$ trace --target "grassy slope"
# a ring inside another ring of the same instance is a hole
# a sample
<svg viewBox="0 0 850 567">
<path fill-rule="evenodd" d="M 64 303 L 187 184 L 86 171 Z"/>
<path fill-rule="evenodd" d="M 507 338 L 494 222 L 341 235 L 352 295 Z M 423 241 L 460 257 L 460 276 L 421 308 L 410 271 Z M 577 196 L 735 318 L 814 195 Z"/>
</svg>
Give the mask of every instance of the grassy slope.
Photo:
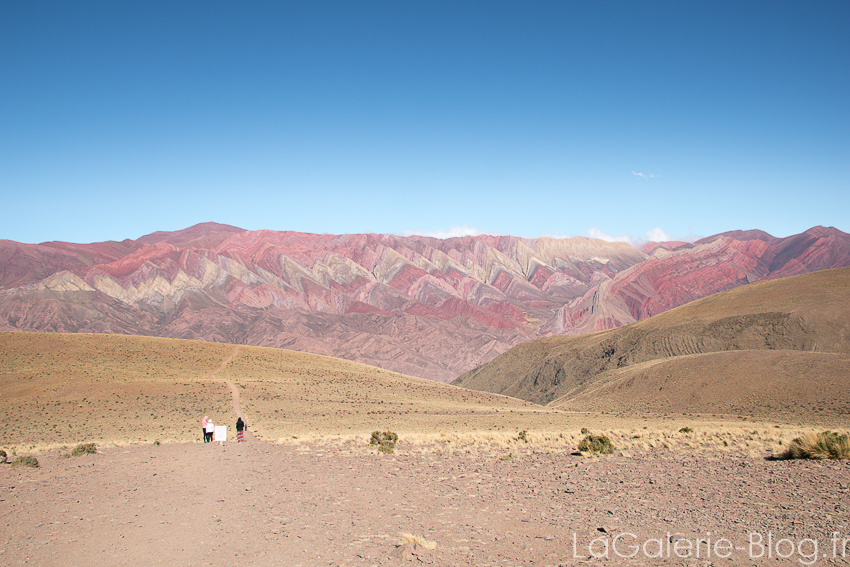
<svg viewBox="0 0 850 567">
<path fill-rule="evenodd" d="M 572 451 L 577 446 L 582 426 L 611 435 L 619 448 L 626 450 L 659 447 L 706 447 L 722 450 L 743 450 L 758 454 L 779 449 L 801 433 L 799 421 L 748 421 L 707 416 L 620 416 L 544 408 L 523 401 L 409 377 L 357 363 L 292 351 L 241 346 L 225 367 L 210 377 L 234 351 L 234 345 L 119 335 L 0 333 L 0 447 L 12 453 L 70 448 L 78 443 L 93 441 L 100 445 L 124 445 L 137 443 L 199 441 L 200 418 L 205 414 L 231 427 L 235 420 L 227 379 L 241 388 L 241 407 L 252 430 L 259 439 L 277 441 L 360 438 L 354 445 L 365 447 L 370 431 L 390 429 L 400 434 L 401 451 L 490 451 L 497 455 L 535 450 Z M 684 435 L 677 432 L 684 425 L 697 428 L 697 433 Z M 528 430 L 523 440 L 518 432 Z"/>
<path fill-rule="evenodd" d="M 226 379 L 234 382 L 241 390 L 241 407 L 252 430 L 260 439 L 277 440 L 326 435 L 367 435 L 375 429 L 390 429 L 411 434 L 471 432 L 482 430 L 515 432 L 527 428 L 557 429 L 576 425 L 568 423 L 571 415 L 547 410 L 523 401 L 459 388 L 338 359 L 278 349 L 241 346 L 226 367 L 209 377 L 234 350 L 234 345 L 170 339 L 118 335 L 0 332 L 0 446 L 30 448 L 71 446 L 84 441 L 117 444 L 200 440 L 200 417 L 208 415 L 217 423 L 232 427 L 235 420 Z"/>
<path fill-rule="evenodd" d="M 668 413 L 704 413 L 722 415 L 745 415 L 791 421 L 804 417 L 809 422 L 828 422 L 834 418 L 850 416 L 850 400 L 845 393 L 850 390 L 850 355 L 843 354 L 761 350 L 757 351 L 730 351 L 655 360 L 604 373 L 598 376 L 594 383 L 576 395 L 554 400 L 549 406 L 570 410 L 621 412 L 659 414 Z"/>
<path fill-rule="evenodd" d="M 674 411 L 721 411 L 769 413 L 771 392 L 777 394 L 776 403 L 787 409 L 791 399 L 788 387 L 802 380 L 808 386 L 796 390 L 802 410 L 819 413 L 820 408 L 839 413 L 844 406 L 835 392 L 847 391 L 850 380 L 841 369 L 848 358 L 824 357 L 823 352 L 850 354 L 850 267 L 749 285 L 699 300 L 627 327 L 587 335 L 549 338 L 523 344 L 459 378 L 454 384 L 518 397 L 545 404 L 551 402 L 568 409 Z M 716 355 L 726 351 L 771 351 L 773 356 L 760 354 Z M 707 391 L 714 391 L 703 408 L 700 401 Z M 673 380 L 664 394 L 660 394 L 663 380 Z M 599 387 L 609 381 L 615 381 L 617 386 Z M 750 396 L 750 390 L 761 392 L 757 399 Z"/>
</svg>

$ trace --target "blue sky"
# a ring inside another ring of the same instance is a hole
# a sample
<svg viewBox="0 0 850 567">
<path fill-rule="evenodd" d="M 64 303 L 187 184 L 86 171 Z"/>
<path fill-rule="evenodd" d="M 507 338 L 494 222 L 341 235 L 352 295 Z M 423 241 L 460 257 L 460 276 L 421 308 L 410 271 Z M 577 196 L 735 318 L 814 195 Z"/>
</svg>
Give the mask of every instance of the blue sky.
<svg viewBox="0 0 850 567">
<path fill-rule="evenodd" d="M 850 2 L 570 2 L 374 2 L 331 2 L 5 2 L 0 5 L 0 189 L 4 212 L 0 237 L 23 242 L 120 240 L 212 220 L 245 228 L 330 233 L 600 235 L 637 239 L 661 235 L 679 239 L 756 227 L 783 237 L 819 224 L 850 229 Z"/>
</svg>

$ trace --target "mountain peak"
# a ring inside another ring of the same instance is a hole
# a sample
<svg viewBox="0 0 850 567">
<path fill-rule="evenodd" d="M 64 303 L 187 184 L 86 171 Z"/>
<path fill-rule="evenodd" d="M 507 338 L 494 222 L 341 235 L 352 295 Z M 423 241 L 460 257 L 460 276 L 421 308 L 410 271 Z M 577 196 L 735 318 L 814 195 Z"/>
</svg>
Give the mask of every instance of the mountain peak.
<svg viewBox="0 0 850 567">
<path fill-rule="evenodd" d="M 562 239 L 483 235 L 446 239 L 385 234 L 316 234 L 262 230 L 252 231 L 216 223 L 202 223 L 179 231 L 153 233 L 124 243 L 23 245 L 0 241 L 0 330 L 69 331 L 137 334 L 289 348 L 363 362 L 415 376 L 447 381 L 524 341 L 543 336 L 577 334 L 616 327 L 644 319 L 708 295 L 754 282 L 850 264 L 850 236 L 832 228 L 816 227 L 800 235 L 779 240 L 761 231 L 734 231 L 700 241 L 711 244 L 663 243 L 642 251 L 627 244 L 582 238 Z M 55 281 L 78 283 L 58 293 Z"/>
<path fill-rule="evenodd" d="M 158 231 L 141 237 L 137 241 L 144 244 L 155 244 L 159 242 L 164 242 L 179 247 L 213 248 L 230 236 L 245 231 L 241 228 L 213 222 L 203 222 L 184 229 L 170 232 L 164 231 Z"/>
</svg>

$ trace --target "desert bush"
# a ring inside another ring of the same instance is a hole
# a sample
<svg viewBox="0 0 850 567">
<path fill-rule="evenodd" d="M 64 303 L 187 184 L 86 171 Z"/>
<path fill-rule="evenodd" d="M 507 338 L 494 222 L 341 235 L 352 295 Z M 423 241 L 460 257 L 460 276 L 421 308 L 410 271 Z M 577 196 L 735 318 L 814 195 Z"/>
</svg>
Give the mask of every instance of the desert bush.
<svg viewBox="0 0 850 567">
<path fill-rule="evenodd" d="M 79 444 L 72 450 L 70 454 L 72 457 L 76 457 L 89 454 L 95 454 L 97 451 L 95 443 L 82 443 L 84 444 Z"/>
<path fill-rule="evenodd" d="M 378 445 L 378 453 L 391 454 L 394 452 L 394 446 L 398 439 L 398 435 L 391 431 L 386 431 L 382 433 L 378 431 L 374 431 L 371 435 L 370 441 L 370 445 Z"/>
<path fill-rule="evenodd" d="M 614 452 L 614 447 L 608 436 L 600 435 L 587 434 L 580 442 L 578 446 L 579 451 L 586 453 L 591 453 L 610 454 Z"/>
<path fill-rule="evenodd" d="M 584 435 L 588 435 L 590 432 L 586 427 L 582 427 L 580 431 L 581 434 Z"/>
<path fill-rule="evenodd" d="M 516 439 L 518 441 L 522 441 L 526 443 L 528 443 L 529 442 L 527 436 L 527 430 L 523 430 L 518 433 L 518 435 Z"/>
<path fill-rule="evenodd" d="M 685 427 L 680 428 L 679 432 L 687 434 L 688 433 L 692 433 L 694 430 L 691 428 L 687 426 Z"/>
<path fill-rule="evenodd" d="M 11 464 L 12 467 L 19 467 L 23 466 L 33 468 L 38 468 L 39 464 L 37 458 L 33 456 L 18 456 Z"/>
<path fill-rule="evenodd" d="M 792 440 L 787 450 L 781 454 L 779 458 L 792 459 L 850 459 L 850 436 L 830 431 L 824 431 L 819 433 L 810 432 Z"/>
<path fill-rule="evenodd" d="M 0 464 L 5 463 L 6 463 L 8 458 L 7 454 L 4 450 L 0 450 Z"/>
</svg>

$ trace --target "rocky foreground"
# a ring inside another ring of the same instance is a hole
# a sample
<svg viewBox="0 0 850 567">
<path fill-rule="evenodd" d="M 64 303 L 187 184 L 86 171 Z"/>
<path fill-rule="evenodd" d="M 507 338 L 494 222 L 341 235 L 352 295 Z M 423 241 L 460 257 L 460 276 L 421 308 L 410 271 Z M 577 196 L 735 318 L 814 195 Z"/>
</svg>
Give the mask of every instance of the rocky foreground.
<svg viewBox="0 0 850 567">
<path fill-rule="evenodd" d="M 406 564 L 465 565 L 850 565 L 850 462 L 776 461 L 719 452 L 652 449 L 644 452 L 589 458 L 537 448 L 499 455 L 473 450 L 449 453 L 404 447 L 403 440 L 393 455 L 378 455 L 363 442 L 335 445 L 185 444 L 105 448 L 99 454 L 65 459 L 55 453 L 39 454 L 40 469 L 0 467 L 0 561 L 8 565 L 178 565 L 361 566 Z"/>
</svg>

